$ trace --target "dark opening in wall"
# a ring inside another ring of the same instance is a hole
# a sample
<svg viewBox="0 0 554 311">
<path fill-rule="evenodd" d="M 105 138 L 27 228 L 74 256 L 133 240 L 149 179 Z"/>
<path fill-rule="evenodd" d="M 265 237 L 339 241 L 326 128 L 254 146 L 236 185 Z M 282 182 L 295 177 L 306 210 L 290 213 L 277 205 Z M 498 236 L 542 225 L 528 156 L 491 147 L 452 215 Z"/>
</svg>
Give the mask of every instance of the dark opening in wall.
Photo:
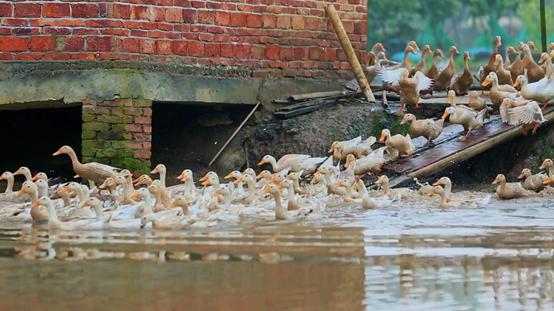
<svg viewBox="0 0 554 311">
<path fill-rule="evenodd" d="M 173 184 L 177 175 L 184 169 L 191 169 L 197 176 L 208 171 L 209 162 L 246 116 L 252 107 L 248 105 L 234 105 L 199 103 L 168 103 L 154 102 L 153 106 L 152 133 L 152 166 L 161 163 L 166 164 L 168 171 L 168 182 Z"/>
<path fill-rule="evenodd" d="M 63 145 L 69 145 L 73 147 L 80 157 L 81 144 L 82 114 L 80 105 L 65 106 L 61 108 L 46 108 L 26 109 L 14 110 L 22 106 L 4 107 L 0 111 L 0 122 L 2 134 L 2 152 L 0 152 L 0 170 L 13 172 L 21 166 L 26 166 L 30 168 L 33 174 L 40 171 L 47 173 L 49 177 L 70 177 L 74 175 L 69 158 L 64 156 L 53 157 L 52 154 Z M 0 187 L 5 187 L 4 182 Z"/>
</svg>

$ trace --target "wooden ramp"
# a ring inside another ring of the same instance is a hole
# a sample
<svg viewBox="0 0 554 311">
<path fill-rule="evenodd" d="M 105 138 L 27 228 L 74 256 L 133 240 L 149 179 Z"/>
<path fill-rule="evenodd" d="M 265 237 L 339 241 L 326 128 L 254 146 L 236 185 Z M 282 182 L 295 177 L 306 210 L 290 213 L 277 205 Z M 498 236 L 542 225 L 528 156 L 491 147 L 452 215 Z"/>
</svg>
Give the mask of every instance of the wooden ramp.
<svg viewBox="0 0 554 311">
<path fill-rule="evenodd" d="M 425 146 L 426 141 L 422 138 L 413 139 L 416 145 L 416 153 L 410 157 L 397 160 L 389 163 L 384 166 L 383 173 L 391 177 L 391 185 L 394 186 L 416 178 L 421 178 L 432 175 L 473 157 L 502 143 L 523 135 L 520 125 L 516 127 L 502 123 L 499 116 L 492 116 L 484 125 L 480 130 L 476 131 L 465 141 L 458 141 L 463 134 L 463 127 L 460 125 L 451 125 L 446 127 L 441 135 L 435 141 L 435 147 L 429 147 Z M 554 107 L 548 107 L 543 113 L 545 118 L 550 122 L 554 119 Z"/>
</svg>

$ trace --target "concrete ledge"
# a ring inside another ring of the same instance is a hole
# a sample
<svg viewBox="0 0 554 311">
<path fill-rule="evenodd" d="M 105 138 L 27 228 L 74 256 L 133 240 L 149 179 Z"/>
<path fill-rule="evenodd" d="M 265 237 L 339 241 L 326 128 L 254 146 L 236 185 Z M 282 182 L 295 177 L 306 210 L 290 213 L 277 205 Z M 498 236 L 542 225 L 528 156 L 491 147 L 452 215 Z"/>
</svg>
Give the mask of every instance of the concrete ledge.
<svg viewBox="0 0 554 311">
<path fill-rule="evenodd" d="M 0 105 L 20 103 L 56 103 L 57 107 L 61 101 L 67 104 L 81 101 L 86 98 L 97 100 L 109 100 L 115 98 L 142 98 L 160 102 L 197 102 L 239 104 L 253 104 L 259 101 L 268 102 L 275 98 L 283 98 L 290 94 L 326 90 L 336 90 L 342 87 L 340 81 L 287 78 L 272 79 L 268 78 L 252 78 L 250 69 L 230 67 L 206 67 L 186 65 L 115 61 L 99 61 L 81 62 L 0 62 Z"/>
</svg>

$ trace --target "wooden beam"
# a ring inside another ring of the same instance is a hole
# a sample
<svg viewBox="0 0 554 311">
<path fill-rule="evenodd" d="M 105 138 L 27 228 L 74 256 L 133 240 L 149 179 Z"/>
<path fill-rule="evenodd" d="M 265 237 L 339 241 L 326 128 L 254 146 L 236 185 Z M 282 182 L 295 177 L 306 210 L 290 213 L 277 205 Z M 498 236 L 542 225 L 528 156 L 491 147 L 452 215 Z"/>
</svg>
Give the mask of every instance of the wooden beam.
<svg viewBox="0 0 554 311">
<path fill-rule="evenodd" d="M 540 0 L 540 20 L 541 38 L 542 52 L 547 52 L 547 44 L 546 23 L 545 2 L 545 0 Z"/>
<path fill-rule="evenodd" d="M 518 137 L 522 135 L 521 125 L 510 129 L 486 140 L 469 147 L 426 166 L 408 174 L 411 177 L 422 178 L 439 172 L 456 164 L 460 163 L 496 146 L 504 142 Z M 550 112 L 544 116 L 549 121 L 554 121 L 554 112 Z"/>
<path fill-rule="evenodd" d="M 326 12 L 334 28 L 340 43 L 345 53 L 347 59 L 362 91 L 366 97 L 368 101 L 375 102 L 375 98 L 373 94 L 362 67 L 357 57 L 350 41 L 342 23 L 334 6 L 329 4 L 326 8 Z"/>
</svg>

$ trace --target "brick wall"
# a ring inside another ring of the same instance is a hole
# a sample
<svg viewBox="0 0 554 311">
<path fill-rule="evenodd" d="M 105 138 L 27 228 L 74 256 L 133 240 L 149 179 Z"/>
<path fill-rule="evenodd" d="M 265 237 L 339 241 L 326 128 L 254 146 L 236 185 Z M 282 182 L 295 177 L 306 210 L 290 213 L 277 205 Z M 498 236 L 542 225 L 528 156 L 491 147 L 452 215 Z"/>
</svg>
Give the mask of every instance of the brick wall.
<svg viewBox="0 0 554 311">
<path fill-rule="evenodd" d="M 336 39 L 335 34 L 325 15 L 324 6 L 332 2 L 339 12 L 356 50 L 364 50 L 367 29 L 366 24 L 367 0 L 337 0 L 333 1 L 295 0 L 138 0 L 87 1 L 67 0 L 39 1 L 0 1 L 0 60 L 38 61 L 93 60 L 139 60 L 159 62 L 173 62 L 191 64 L 245 66 L 252 69 L 252 76 L 331 78 L 350 76 L 349 67 Z"/>
<path fill-rule="evenodd" d="M 142 172 L 147 171 L 150 165 L 152 134 L 151 118 L 152 114 L 152 101 L 140 99 L 123 99 L 107 100 L 98 102 L 87 99 L 83 101 L 82 155 L 83 161 L 88 162 L 94 160 Z"/>
</svg>

